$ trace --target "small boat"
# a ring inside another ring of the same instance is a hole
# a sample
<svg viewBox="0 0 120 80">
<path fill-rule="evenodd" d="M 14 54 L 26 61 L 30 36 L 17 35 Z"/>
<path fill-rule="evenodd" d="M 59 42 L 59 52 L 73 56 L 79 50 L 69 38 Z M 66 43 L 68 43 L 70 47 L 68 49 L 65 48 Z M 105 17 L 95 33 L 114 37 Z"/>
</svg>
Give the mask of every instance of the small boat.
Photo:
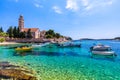
<svg viewBox="0 0 120 80">
<path fill-rule="evenodd" d="M 51 43 L 42 43 L 40 44 L 33 44 L 32 47 L 35 48 L 43 47 L 49 45 Z"/>
<path fill-rule="evenodd" d="M 32 51 L 32 47 L 19 47 L 14 49 L 17 51 L 24 52 L 28 51 Z"/>
<path fill-rule="evenodd" d="M 35 48 L 42 47 L 42 44 L 33 44 L 32 47 Z"/>
<path fill-rule="evenodd" d="M 68 43 L 61 43 L 56 46 L 60 47 L 64 47 L 62 48 L 67 47 L 81 47 L 81 44 Z"/>
<path fill-rule="evenodd" d="M 110 46 L 108 46 L 101 44 L 97 44 L 99 45 L 93 46 L 91 47 L 90 50 L 93 55 L 98 55 L 111 56 L 116 56 L 115 52 L 113 51 L 112 50 Z"/>
</svg>

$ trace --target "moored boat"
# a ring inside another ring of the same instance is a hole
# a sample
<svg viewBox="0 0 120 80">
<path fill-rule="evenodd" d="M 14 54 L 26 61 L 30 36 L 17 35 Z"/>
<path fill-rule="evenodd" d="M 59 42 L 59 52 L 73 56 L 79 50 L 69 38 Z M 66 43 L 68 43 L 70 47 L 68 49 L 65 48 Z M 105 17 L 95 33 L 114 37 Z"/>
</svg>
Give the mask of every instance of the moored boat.
<svg viewBox="0 0 120 80">
<path fill-rule="evenodd" d="M 41 47 L 43 45 L 41 44 L 33 44 L 32 47 L 34 48 Z"/>
<path fill-rule="evenodd" d="M 103 44 L 99 44 L 95 46 L 92 46 L 90 49 L 90 50 L 93 55 L 98 55 L 111 56 L 116 56 L 115 52 L 113 51 L 112 50 L 110 46 L 102 45 Z"/>
<path fill-rule="evenodd" d="M 33 44 L 32 47 L 35 48 L 43 47 L 49 45 L 51 43 L 41 43 L 39 44 Z"/>
<path fill-rule="evenodd" d="M 113 51 L 92 51 L 92 54 L 99 55 L 103 55 L 108 56 L 106 55 L 111 56 L 109 55 L 114 56 L 115 54 L 115 52 Z"/>
<path fill-rule="evenodd" d="M 28 51 L 32 51 L 32 47 L 19 47 L 14 49 L 17 51 L 24 52 Z"/>
<path fill-rule="evenodd" d="M 58 43 L 57 46 L 60 47 L 64 47 L 62 48 L 67 47 L 81 47 L 81 44 L 75 44 L 71 42 L 67 42 L 65 43 Z"/>
</svg>

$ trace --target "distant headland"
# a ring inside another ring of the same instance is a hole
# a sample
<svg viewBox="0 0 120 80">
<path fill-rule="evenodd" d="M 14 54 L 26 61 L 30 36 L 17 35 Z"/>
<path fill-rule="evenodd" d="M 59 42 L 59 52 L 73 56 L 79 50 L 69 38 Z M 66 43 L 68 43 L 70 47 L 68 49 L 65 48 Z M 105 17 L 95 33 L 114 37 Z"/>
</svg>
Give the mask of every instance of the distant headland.
<svg viewBox="0 0 120 80">
<path fill-rule="evenodd" d="M 105 38 L 107 39 L 103 38 L 105 39 L 100 39 L 88 38 L 81 38 L 78 40 L 120 40 L 120 37 L 116 37 L 114 38 Z"/>
</svg>

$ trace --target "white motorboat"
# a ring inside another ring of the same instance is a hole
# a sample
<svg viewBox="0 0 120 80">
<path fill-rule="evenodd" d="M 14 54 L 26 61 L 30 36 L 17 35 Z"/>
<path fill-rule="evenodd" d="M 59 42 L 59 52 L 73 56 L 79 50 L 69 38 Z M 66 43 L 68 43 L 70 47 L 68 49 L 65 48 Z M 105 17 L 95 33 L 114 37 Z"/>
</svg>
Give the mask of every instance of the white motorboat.
<svg viewBox="0 0 120 80">
<path fill-rule="evenodd" d="M 98 55 L 111 56 L 116 56 L 115 52 L 113 51 L 112 50 L 110 46 L 102 45 L 103 44 L 99 44 L 90 48 L 92 54 L 94 55 Z"/>
<path fill-rule="evenodd" d="M 40 44 L 33 44 L 32 46 L 33 48 L 37 48 L 49 45 L 51 43 L 42 43 Z"/>
<path fill-rule="evenodd" d="M 41 44 L 33 44 L 32 46 L 33 48 L 40 47 L 43 45 Z"/>
</svg>

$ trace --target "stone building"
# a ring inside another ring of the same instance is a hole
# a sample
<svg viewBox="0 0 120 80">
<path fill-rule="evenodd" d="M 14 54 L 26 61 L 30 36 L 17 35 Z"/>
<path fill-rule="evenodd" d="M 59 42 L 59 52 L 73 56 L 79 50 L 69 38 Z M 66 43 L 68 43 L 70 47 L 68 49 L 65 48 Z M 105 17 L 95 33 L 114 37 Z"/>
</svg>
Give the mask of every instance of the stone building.
<svg viewBox="0 0 120 80">
<path fill-rule="evenodd" d="M 35 38 L 40 38 L 40 32 L 39 28 L 26 28 L 24 26 L 24 19 L 22 15 L 20 15 L 18 22 L 18 26 L 21 32 L 28 32 L 29 29 L 31 30 L 32 37 Z"/>
</svg>

